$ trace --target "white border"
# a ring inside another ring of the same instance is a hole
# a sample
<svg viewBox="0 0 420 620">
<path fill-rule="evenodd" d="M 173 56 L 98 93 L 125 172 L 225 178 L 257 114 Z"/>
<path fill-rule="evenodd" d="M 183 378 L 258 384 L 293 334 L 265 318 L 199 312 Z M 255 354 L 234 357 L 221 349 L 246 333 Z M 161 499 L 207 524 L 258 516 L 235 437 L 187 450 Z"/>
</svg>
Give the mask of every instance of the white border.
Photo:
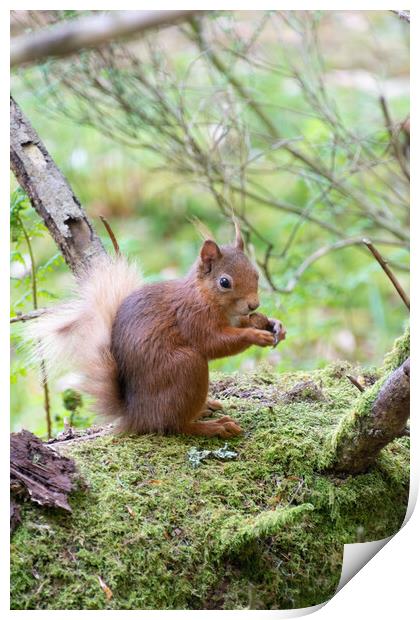
<svg viewBox="0 0 420 620">
<path fill-rule="evenodd" d="M 418 508 L 399 533 L 339 592 L 321 609 L 315 613 L 320 620 L 354 619 L 355 615 L 365 618 L 396 618 L 409 619 L 417 617 L 418 609 L 417 600 L 419 566 L 417 557 L 419 548 L 420 512 Z M 8 418 L 9 404 L 8 389 L 9 365 L 8 360 L 9 332 L 8 315 L 9 311 L 8 248 L 8 208 L 9 200 L 8 175 L 9 155 L 7 150 L 9 131 L 8 92 L 9 87 L 7 66 L 9 10 L 30 9 L 39 10 L 57 9 L 57 3 L 44 2 L 41 9 L 39 3 L 25 2 L 24 4 L 14 3 L 0 10 L 2 57 L 0 85 L 2 89 L 0 126 L 2 141 L 0 168 L 2 172 L 0 219 L 0 262 L 0 300 L 2 315 L 0 336 L 1 352 L 0 393 L 2 397 L 2 472 L 5 478 L 3 488 L 6 493 L 8 481 Z M 168 617 L 180 618 L 187 614 L 197 616 L 205 613 L 208 618 L 217 617 L 223 612 L 225 618 L 243 616 L 250 617 L 290 617 L 297 613 L 276 611 L 214 611 L 201 612 L 183 611 L 108 611 L 107 619 L 117 614 L 136 614 L 142 618 L 164 614 Z M 339 2 L 329 3 L 302 2 L 296 0 L 292 3 L 270 3 L 265 8 L 303 10 L 384 10 L 384 3 L 368 1 Z M 148 9 L 257 10 L 263 8 L 250 2 L 230 2 L 227 7 L 208 3 L 184 2 L 180 6 L 155 0 L 152 6 L 148 3 L 125 3 L 124 9 Z M 412 227 L 414 243 L 412 249 L 412 262 L 415 271 L 419 261 L 420 245 L 417 241 L 416 233 L 419 229 L 420 198 L 418 188 L 418 181 L 416 175 L 412 179 L 413 207 L 412 212 Z M 22 611 L 9 611 L 8 551 L 4 551 L 1 565 L 0 594 L 3 611 L 16 617 L 28 612 Z M 418 11 L 411 9 L 412 73 L 415 81 L 419 72 L 419 32 L 416 24 Z M 414 136 L 412 143 L 412 159 L 418 162 L 418 150 L 416 146 L 418 98 L 418 83 L 412 83 L 412 106 L 411 131 Z M 412 450 L 411 504 L 415 503 L 418 487 L 418 473 L 420 469 L 420 452 L 417 447 L 416 453 Z M 419 434 L 418 415 L 420 411 L 418 391 L 414 390 L 412 398 L 414 415 L 411 422 L 412 444 L 418 446 Z M 9 531 L 8 494 L 3 503 L 1 530 L 5 538 L 3 549 L 7 550 Z M 419 332 L 416 326 L 416 320 L 412 320 L 413 366 L 415 373 Z M 89 8 L 93 10 L 116 10 L 115 2 L 90 3 Z M 98 614 L 102 611 L 86 611 L 69 610 L 58 612 L 62 615 L 93 613 Z M 418 294 L 416 288 L 412 286 L 411 299 L 416 313 Z M 85 5 L 80 2 L 72 2 L 72 9 L 86 9 Z M 54 611 L 32 611 L 39 618 Z M 410 6 L 396 7 L 410 11 Z"/>
</svg>

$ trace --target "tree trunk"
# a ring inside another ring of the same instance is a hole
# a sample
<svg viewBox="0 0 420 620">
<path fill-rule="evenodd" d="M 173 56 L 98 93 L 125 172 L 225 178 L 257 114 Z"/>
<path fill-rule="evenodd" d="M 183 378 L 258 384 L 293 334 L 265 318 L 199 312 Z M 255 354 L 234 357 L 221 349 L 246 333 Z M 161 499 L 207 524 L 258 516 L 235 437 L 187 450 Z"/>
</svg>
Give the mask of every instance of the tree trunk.
<svg viewBox="0 0 420 620">
<path fill-rule="evenodd" d="M 92 260 L 105 254 L 105 250 L 80 204 L 66 180 L 50 156 L 44 145 L 16 102 L 11 97 L 10 106 L 11 123 L 10 133 L 11 168 L 18 182 L 28 195 L 33 206 L 42 219 L 58 246 L 71 270 L 76 273 L 87 267 Z"/>
<path fill-rule="evenodd" d="M 360 397 L 356 410 L 345 417 L 332 438 L 333 455 L 330 468 L 338 472 L 354 474 L 366 471 L 375 461 L 381 449 L 396 438 L 402 436 L 410 413 L 410 357 L 391 373 L 383 383 L 374 386 L 365 392 Z"/>
</svg>

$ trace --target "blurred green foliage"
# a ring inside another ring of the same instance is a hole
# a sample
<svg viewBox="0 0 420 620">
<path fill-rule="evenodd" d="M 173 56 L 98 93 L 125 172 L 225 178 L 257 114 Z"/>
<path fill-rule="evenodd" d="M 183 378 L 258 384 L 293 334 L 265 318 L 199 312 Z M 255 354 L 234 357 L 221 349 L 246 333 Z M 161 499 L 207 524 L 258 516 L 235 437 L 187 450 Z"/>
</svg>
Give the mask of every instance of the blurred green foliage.
<svg viewBox="0 0 420 620">
<path fill-rule="evenodd" d="M 142 148 L 132 149 L 107 137 L 102 132 L 59 115 L 49 107 L 49 90 L 35 69 L 17 71 L 12 80 L 12 91 L 87 211 L 108 250 L 113 251 L 98 215 L 107 217 L 125 254 L 137 259 L 148 281 L 183 275 L 196 258 L 201 240 L 190 219 L 196 216 L 207 225 L 222 244 L 233 238 L 233 229 L 216 207 L 211 194 L 200 186 L 185 183 L 182 175 L 162 165 L 157 156 Z M 356 360 L 366 365 L 377 365 L 403 330 L 407 319 L 407 311 L 377 263 L 358 248 L 349 247 L 325 256 L 306 271 L 291 295 L 272 293 L 264 282 L 261 294 L 261 309 L 269 315 L 281 318 L 287 327 L 287 340 L 275 350 L 251 349 L 238 356 L 212 362 L 211 368 L 219 370 L 249 369 L 261 362 L 269 363 L 278 371 L 319 368 L 336 359 Z M 42 227 L 20 192 L 12 194 L 12 314 L 30 309 L 28 260 L 21 248 L 13 214 L 19 212 L 30 224 L 40 286 L 41 306 L 68 295 L 72 280 L 48 233 L 39 236 Z M 25 427 L 41 434 L 45 432 L 41 391 L 36 372 L 27 368 L 25 359 L 17 347 L 19 327 L 13 327 L 12 428 Z M 296 135 L 296 121 L 285 111 L 299 106 L 299 92 L 277 74 L 251 72 L 243 77 L 267 104 L 285 108 L 279 121 L 285 137 Z M 369 90 L 353 83 L 336 88 L 335 93 L 341 116 L 360 135 L 369 132 L 373 108 L 378 102 Z M 294 215 L 262 208 L 248 199 L 247 209 L 255 226 L 280 250 L 297 223 Z M 275 271 L 275 277 L 285 284 L 304 257 L 326 242 L 322 229 L 301 227 L 288 256 L 286 272 Z M 311 197 L 311 185 L 297 177 L 276 179 L 271 176 L 264 182 L 283 199 L 305 208 Z M 298 130 L 322 149 L 329 148 L 323 125 L 315 116 L 302 116 Z M 400 24 L 390 23 L 378 13 L 375 26 L 404 60 L 404 44 L 398 48 L 401 37 Z M 60 394 L 70 386 L 63 379 L 52 384 L 52 411 L 57 418 L 55 430 L 60 430 L 65 412 Z M 398 91 L 389 101 L 394 118 L 402 118 L 408 109 L 408 95 Z M 407 253 L 401 248 L 386 248 L 386 257 L 407 267 Z M 192 59 L 184 49 L 175 60 L 185 68 Z M 360 67 L 349 58 L 344 58 L 348 73 L 360 71 Z M 408 274 L 403 271 L 397 274 L 404 287 L 408 289 Z M 316 205 L 317 213 L 328 212 L 329 206 L 321 201 Z M 80 416 L 83 424 L 92 420 L 85 404 L 86 417 Z M 364 231 L 364 221 L 359 218 L 360 231 Z M 254 249 L 258 254 L 259 244 L 255 238 Z M 349 234 L 358 234 L 356 224 Z M 344 217 L 347 207 L 339 205 Z M 244 123 L 250 111 L 244 109 Z M 331 69 L 335 58 L 329 58 Z"/>
</svg>

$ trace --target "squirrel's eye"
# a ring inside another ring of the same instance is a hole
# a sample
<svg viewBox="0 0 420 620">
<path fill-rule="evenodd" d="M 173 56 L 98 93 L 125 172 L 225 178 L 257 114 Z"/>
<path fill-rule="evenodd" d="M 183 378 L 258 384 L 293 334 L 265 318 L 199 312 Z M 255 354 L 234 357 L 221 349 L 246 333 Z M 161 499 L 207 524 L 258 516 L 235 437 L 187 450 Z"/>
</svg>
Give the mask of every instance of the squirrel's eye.
<svg viewBox="0 0 420 620">
<path fill-rule="evenodd" d="M 220 286 L 226 289 L 227 289 L 231 288 L 231 284 L 228 278 L 224 277 L 221 277 L 219 281 Z"/>
</svg>

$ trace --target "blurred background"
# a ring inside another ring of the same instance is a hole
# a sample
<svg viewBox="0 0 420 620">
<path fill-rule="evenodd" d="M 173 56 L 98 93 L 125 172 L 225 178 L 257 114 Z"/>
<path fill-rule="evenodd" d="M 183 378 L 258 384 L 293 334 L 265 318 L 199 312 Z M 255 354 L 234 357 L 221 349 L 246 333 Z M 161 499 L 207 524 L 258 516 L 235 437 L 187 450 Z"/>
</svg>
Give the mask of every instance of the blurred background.
<svg viewBox="0 0 420 620">
<path fill-rule="evenodd" d="M 233 238 L 232 207 L 240 220 L 249 251 L 261 270 L 261 310 L 281 319 L 288 328 L 287 340 L 274 350 L 252 348 L 240 355 L 211 363 L 211 370 L 249 370 L 264 362 L 281 372 L 319 368 L 334 360 L 346 360 L 368 366 L 378 366 L 407 321 L 407 310 L 376 261 L 360 241 L 365 237 L 372 239 L 408 293 L 409 241 L 409 27 L 390 11 L 221 11 L 154 32 L 128 43 L 113 43 L 103 48 L 17 70 L 12 73 L 12 93 L 71 185 L 110 252 L 113 248 L 98 216 L 106 216 L 124 253 L 138 260 L 147 281 L 183 276 L 197 256 L 202 241 L 194 223 L 196 217 L 224 244 Z M 70 294 L 71 276 L 47 232 L 11 178 L 11 316 L 32 310 L 35 304 L 43 308 Z M 36 369 L 31 369 L 21 348 L 21 324 L 12 324 L 12 431 L 24 427 L 43 435 L 46 431 L 43 392 Z M 84 426 L 93 422 L 88 403 L 68 403 L 71 376 L 48 382 L 53 432 L 62 430 L 64 417 L 71 415 L 73 424 Z M 78 11 L 12 11 L 12 35 L 81 16 Z"/>
</svg>

